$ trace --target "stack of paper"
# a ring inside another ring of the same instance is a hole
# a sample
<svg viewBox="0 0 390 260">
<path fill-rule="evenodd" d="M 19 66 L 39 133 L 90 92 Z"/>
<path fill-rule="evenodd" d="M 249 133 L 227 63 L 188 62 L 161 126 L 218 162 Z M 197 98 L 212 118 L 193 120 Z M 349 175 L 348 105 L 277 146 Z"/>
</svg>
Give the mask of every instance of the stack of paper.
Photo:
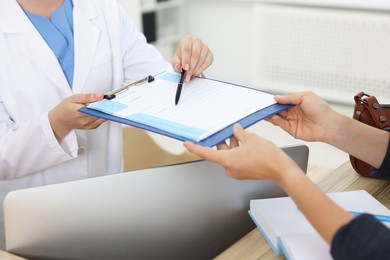
<svg viewBox="0 0 390 260">
<path fill-rule="evenodd" d="M 308 259 L 332 259 L 329 250 L 329 246 L 315 230 L 307 220 L 290 197 L 251 200 L 249 213 L 252 218 L 276 254 L 284 254 L 287 259 L 297 259 L 301 260 Z M 328 196 L 344 209 L 353 212 L 364 212 L 379 215 L 390 216 L 390 210 L 364 190 L 352 191 L 329 193 Z M 389 223 L 385 224 L 390 227 Z"/>
</svg>

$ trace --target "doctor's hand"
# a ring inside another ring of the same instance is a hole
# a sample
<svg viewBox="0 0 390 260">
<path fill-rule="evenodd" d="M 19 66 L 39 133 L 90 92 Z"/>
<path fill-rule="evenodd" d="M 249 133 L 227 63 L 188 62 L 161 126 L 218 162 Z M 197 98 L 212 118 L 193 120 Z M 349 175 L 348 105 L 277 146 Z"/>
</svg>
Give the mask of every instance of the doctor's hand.
<svg viewBox="0 0 390 260">
<path fill-rule="evenodd" d="M 326 135 L 333 132 L 331 129 L 336 127 L 338 122 L 339 114 L 332 109 L 328 103 L 327 103 L 318 96 L 312 92 L 302 92 L 304 93 L 289 94 L 275 97 L 276 102 L 283 104 L 293 104 L 294 106 L 277 114 L 272 116 L 266 120 L 271 123 L 280 127 L 294 137 L 297 138 L 308 141 L 325 141 L 327 137 Z"/>
<path fill-rule="evenodd" d="M 95 129 L 107 120 L 86 115 L 77 111 L 79 109 L 87 104 L 99 101 L 103 99 L 104 95 L 100 93 L 101 94 L 76 94 L 66 98 L 62 101 L 54 108 L 48 113 L 49 121 L 56 137 L 59 142 L 61 142 L 63 138 L 73 130 L 76 129 Z"/>
<path fill-rule="evenodd" d="M 211 148 L 198 145 L 186 141 L 184 145 L 189 151 L 204 159 L 214 162 L 225 168 L 226 174 L 230 177 L 238 179 L 267 179 L 274 180 L 279 183 L 286 178 L 291 170 L 300 172 L 299 167 L 284 152 L 271 142 L 260 137 L 252 133 L 247 132 L 239 125 L 234 125 L 234 136 L 230 141 L 230 147 L 225 143 L 218 145 L 218 150 Z"/>
<path fill-rule="evenodd" d="M 172 65 L 175 70 L 179 72 L 183 69 L 187 72 L 184 79 L 186 82 L 190 81 L 191 77 L 195 76 L 199 76 L 202 72 L 212 64 L 214 57 L 213 53 L 209 50 L 208 46 L 199 39 L 195 39 L 188 35 L 183 37 L 180 42 L 172 61 Z"/>
</svg>

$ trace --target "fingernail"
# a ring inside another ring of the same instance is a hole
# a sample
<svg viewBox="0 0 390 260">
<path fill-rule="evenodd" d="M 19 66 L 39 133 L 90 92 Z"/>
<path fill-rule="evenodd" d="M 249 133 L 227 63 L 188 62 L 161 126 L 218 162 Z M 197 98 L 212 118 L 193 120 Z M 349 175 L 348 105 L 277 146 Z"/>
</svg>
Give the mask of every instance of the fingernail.
<svg viewBox="0 0 390 260">
<path fill-rule="evenodd" d="M 175 67 L 176 71 L 179 71 L 180 69 L 180 68 L 179 64 L 176 64 Z"/>
<path fill-rule="evenodd" d="M 185 79 L 186 82 L 189 82 L 191 78 L 190 74 L 189 76 L 188 74 Z"/>
<path fill-rule="evenodd" d="M 103 95 L 103 93 L 96 93 L 95 96 L 95 98 L 101 98 Z"/>
<path fill-rule="evenodd" d="M 184 70 L 187 70 L 185 71 L 189 70 L 189 64 L 186 64 L 184 68 Z"/>
</svg>

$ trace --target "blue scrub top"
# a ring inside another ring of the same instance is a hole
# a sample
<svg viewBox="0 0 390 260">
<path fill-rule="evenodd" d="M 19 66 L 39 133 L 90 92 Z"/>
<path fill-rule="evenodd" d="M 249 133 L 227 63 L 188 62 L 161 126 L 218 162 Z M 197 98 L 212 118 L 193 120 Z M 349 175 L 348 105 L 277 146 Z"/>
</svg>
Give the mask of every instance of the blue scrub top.
<svg viewBox="0 0 390 260">
<path fill-rule="evenodd" d="M 50 20 L 45 16 L 33 14 L 25 10 L 24 11 L 30 20 L 44 39 L 57 58 L 71 88 L 72 87 L 74 74 L 74 46 L 73 23 L 73 5 L 72 0 L 65 0 L 62 6 L 55 10 L 52 14 L 52 19 Z"/>
</svg>

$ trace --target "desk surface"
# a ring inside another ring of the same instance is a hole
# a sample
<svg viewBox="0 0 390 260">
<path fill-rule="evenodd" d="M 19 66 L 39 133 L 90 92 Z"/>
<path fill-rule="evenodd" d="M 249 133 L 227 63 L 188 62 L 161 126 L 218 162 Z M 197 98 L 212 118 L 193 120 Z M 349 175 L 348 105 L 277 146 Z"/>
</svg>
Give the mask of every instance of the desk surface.
<svg viewBox="0 0 390 260">
<path fill-rule="evenodd" d="M 3 260 L 26 260 L 26 259 L 4 251 L 0 250 L 0 259 Z"/>
<path fill-rule="evenodd" d="M 354 171 L 349 162 L 347 162 L 334 171 L 325 171 L 320 168 L 312 168 L 308 170 L 308 177 L 319 186 L 322 191 L 327 192 L 332 192 L 356 190 L 365 190 L 377 199 L 388 208 L 390 208 L 390 182 L 382 180 L 361 177 Z M 215 258 L 219 260 L 226 259 L 285 259 L 285 257 L 275 255 L 265 239 L 257 228 L 256 228 L 249 233 Z"/>
</svg>

